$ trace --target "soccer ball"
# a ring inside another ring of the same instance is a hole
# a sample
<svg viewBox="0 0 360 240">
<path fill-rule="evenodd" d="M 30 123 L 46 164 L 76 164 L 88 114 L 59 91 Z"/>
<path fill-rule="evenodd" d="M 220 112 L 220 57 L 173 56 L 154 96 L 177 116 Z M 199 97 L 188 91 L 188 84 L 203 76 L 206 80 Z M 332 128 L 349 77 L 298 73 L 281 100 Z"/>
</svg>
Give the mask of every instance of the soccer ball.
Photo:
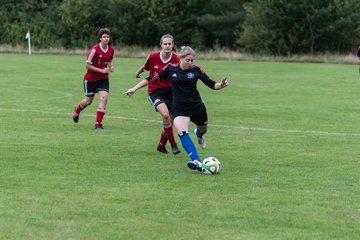
<svg viewBox="0 0 360 240">
<path fill-rule="evenodd" d="M 205 174 L 212 175 L 217 174 L 219 173 L 221 168 L 221 164 L 219 160 L 217 158 L 213 157 L 209 157 L 204 159 L 202 165 L 204 175 Z"/>
</svg>

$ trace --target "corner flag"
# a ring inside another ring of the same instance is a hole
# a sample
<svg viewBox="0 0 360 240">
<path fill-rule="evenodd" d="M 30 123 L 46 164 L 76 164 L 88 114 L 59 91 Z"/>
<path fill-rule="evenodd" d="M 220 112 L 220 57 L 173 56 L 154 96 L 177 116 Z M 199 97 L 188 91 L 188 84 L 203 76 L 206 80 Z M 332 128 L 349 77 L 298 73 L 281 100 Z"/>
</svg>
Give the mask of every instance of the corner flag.
<svg viewBox="0 0 360 240">
<path fill-rule="evenodd" d="M 31 45 L 30 38 L 31 40 L 30 34 L 30 30 L 28 30 L 26 34 L 25 39 L 29 40 L 28 41 L 28 47 L 29 55 L 31 55 Z"/>
</svg>

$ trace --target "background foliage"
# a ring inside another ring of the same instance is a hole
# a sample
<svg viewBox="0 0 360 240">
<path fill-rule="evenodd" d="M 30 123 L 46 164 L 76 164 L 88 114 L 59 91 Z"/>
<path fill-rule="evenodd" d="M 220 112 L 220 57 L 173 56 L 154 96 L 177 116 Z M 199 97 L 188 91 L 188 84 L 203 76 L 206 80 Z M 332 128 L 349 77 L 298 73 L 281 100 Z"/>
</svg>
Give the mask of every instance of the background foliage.
<svg viewBox="0 0 360 240">
<path fill-rule="evenodd" d="M 96 40 L 96 33 L 100 27 L 109 27 L 112 32 L 112 45 L 118 45 L 152 47 L 158 44 L 160 36 L 168 32 L 174 36 L 178 45 L 190 45 L 197 49 L 216 49 L 223 48 L 250 53 L 279 55 L 324 53 L 328 52 L 337 53 L 349 53 L 355 50 L 360 38 L 360 2 L 356 0 L 325 0 L 321 1 L 299 0 L 192 0 L 185 1 L 175 0 L 29 0 L 25 2 L 18 0 L 0 0 L 0 44 L 16 46 L 26 44 L 24 37 L 27 30 L 31 30 L 33 46 L 40 48 L 50 48 L 63 47 L 67 49 L 86 48 L 93 44 Z"/>
</svg>

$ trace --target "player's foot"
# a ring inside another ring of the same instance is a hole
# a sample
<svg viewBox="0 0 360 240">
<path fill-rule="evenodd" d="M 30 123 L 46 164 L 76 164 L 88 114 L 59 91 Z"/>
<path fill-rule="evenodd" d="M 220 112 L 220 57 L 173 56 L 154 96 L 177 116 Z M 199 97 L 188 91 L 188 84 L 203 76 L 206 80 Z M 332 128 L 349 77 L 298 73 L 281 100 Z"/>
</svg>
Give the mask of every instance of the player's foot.
<svg viewBox="0 0 360 240">
<path fill-rule="evenodd" d="M 198 130 L 196 129 L 194 129 L 194 133 L 197 137 L 198 139 L 198 143 L 202 149 L 206 148 L 206 144 L 203 137 L 199 138 L 196 133 Z"/>
<path fill-rule="evenodd" d="M 168 154 L 168 152 L 166 148 L 164 147 L 166 146 L 159 146 L 158 144 L 157 148 L 157 152 L 158 151 L 164 154 Z"/>
<path fill-rule="evenodd" d="M 202 172 L 202 166 L 201 162 L 199 162 L 198 160 L 195 160 L 187 162 L 188 169 L 189 168 L 193 170 L 197 170 L 201 172 Z"/>
<path fill-rule="evenodd" d="M 79 112 L 78 114 L 75 110 L 73 113 L 73 119 L 74 123 L 77 123 L 79 119 Z"/>
<path fill-rule="evenodd" d="M 105 130 L 104 129 L 103 124 L 97 124 L 99 123 L 95 124 L 95 129 Z"/>
<path fill-rule="evenodd" d="M 181 152 L 180 151 L 180 150 L 177 145 L 178 144 L 174 144 L 172 147 L 172 151 L 174 155 L 175 155 Z"/>
</svg>

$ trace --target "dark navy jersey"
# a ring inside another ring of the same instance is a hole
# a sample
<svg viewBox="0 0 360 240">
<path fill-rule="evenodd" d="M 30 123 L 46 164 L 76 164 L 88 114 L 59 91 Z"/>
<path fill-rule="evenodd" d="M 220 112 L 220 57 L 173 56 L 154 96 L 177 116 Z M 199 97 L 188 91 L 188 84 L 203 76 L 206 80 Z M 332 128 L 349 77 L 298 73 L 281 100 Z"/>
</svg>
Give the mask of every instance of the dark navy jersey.
<svg viewBox="0 0 360 240">
<path fill-rule="evenodd" d="M 170 64 L 152 77 L 146 79 L 153 81 L 157 81 L 157 79 L 168 78 L 172 82 L 173 88 L 173 109 L 187 109 L 192 107 L 196 107 L 197 105 L 202 104 L 202 100 L 199 93 L 197 89 L 197 82 L 199 79 L 206 85 L 210 88 L 215 89 L 215 81 L 208 77 L 204 71 L 198 66 L 194 66 L 188 70 L 184 70 L 180 68 L 179 64 Z"/>
</svg>

